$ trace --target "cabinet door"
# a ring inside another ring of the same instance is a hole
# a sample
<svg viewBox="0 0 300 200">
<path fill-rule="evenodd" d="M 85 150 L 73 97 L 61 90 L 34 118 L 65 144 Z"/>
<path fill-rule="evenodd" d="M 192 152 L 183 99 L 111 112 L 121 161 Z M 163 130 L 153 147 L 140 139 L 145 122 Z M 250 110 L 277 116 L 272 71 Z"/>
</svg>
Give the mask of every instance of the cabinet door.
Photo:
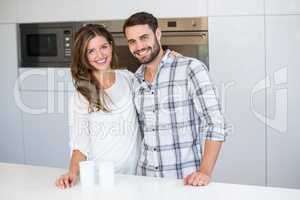
<svg viewBox="0 0 300 200">
<path fill-rule="evenodd" d="M 164 0 L 165 1 L 158 0 L 146 1 L 148 0 L 144 1 L 138 1 L 137 7 L 138 7 L 140 11 L 144 11 L 149 12 L 153 14 L 157 17 L 159 18 L 186 17 L 207 16 L 207 4 L 208 0 L 190 0 L 180 1 Z"/>
<path fill-rule="evenodd" d="M 0 23 L 16 23 L 16 1 L 18 0 L 1 0 L 0 15 Z"/>
<path fill-rule="evenodd" d="M 30 91 L 22 91 L 23 114 L 25 150 L 25 163 L 27 164 L 48 166 L 57 167 L 67 167 L 69 162 L 69 138 L 67 114 L 68 107 L 68 98 L 66 92 L 54 92 L 46 91 L 42 92 Z"/>
<path fill-rule="evenodd" d="M 265 6 L 266 14 L 269 15 L 274 15 L 291 14 L 300 14 L 300 1 L 298 0 L 265 0 Z"/>
<path fill-rule="evenodd" d="M 208 0 L 208 12 L 209 16 L 218 16 L 247 15 L 263 15 L 264 13 L 264 1 L 260 0 L 212 0 Z"/>
<path fill-rule="evenodd" d="M 265 86 L 264 82 L 265 74 L 264 51 L 264 18 L 259 16 L 247 16 L 243 17 L 209 17 L 209 45 L 210 73 L 213 79 L 218 86 L 221 103 L 231 132 L 223 146 L 221 154 L 217 163 L 214 175 L 214 181 L 245 184 L 265 185 L 265 126 L 264 122 L 265 110 Z"/>
<path fill-rule="evenodd" d="M 71 0 L 53 0 L 49 1 L 33 0 L 17 0 L 17 20 L 19 23 L 42 22 L 65 21 L 71 21 L 78 20 L 78 17 L 81 12 L 81 3 L 76 2 Z"/>
<path fill-rule="evenodd" d="M 15 89 L 15 85 L 17 78 L 17 66 L 16 25 L 10 24 L 4 24 L 0 26 L 0 66 L 1 70 L 0 79 L 0 87 L 1 93 L 0 110 L 0 162 L 6 162 L 23 163 L 24 161 L 23 147 L 22 122 L 21 113 L 16 103 L 14 93 Z"/>
<path fill-rule="evenodd" d="M 105 1 L 93 0 L 80 0 L 81 7 L 80 8 L 80 12 L 77 13 L 78 17 L 80 21 L 85 20 L 104 20 L 121 19 L 125 19 L 135 12 L 139 11 L 138 10 L 138 4 L 139 0 L 128 0 L 124 1 L 116 0 Z"/>
<path fill-rule="evenodd" d="M 300 15 L 289 16 L 270 16 L 266 17 L 266 34 L 267 66 L 267 74 L 270 80 L 270 87 L 268 88 L 267 103 L 267 174 L 269 186 L 284 187 L 291 187 L 300 189 L 300 175 L 299 171 L 300 167 L 299 144 L 300 140 L 300 125 L 299 120 L 300 112 L 300 108 L 299 104 L 300 100 L 300 83 L 299 85 L 300 63 L 299 55 L 300 49 Z"/>
</svg>

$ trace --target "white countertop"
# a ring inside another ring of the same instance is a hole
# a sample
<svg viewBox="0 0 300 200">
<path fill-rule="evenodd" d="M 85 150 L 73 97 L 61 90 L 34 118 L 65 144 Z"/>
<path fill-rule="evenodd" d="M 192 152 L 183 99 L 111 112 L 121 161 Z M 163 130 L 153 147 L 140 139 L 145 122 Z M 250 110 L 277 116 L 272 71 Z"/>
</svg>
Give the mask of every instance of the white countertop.
<svg viewBox="0 0 300 200">
<path fill-rule="evenodd" d="M 111 189 L 102 189 L 98 187 L 87 189 L 82 189 L 79 184 L 72 188 L 64 190 L 61 190 L 55 187 L 54 180 L 67 170 L 63 169 L 4 163 L 0 163 L 0 200 L 52 200 L 56 199 L 67 200 L 89 200 L 98 199 L 112 200 L 116 199 L 129 200 L 146 200 L 150 199 L 161 200 L 166 199 L 179 200 L 186 199 L 191 200 L 195 199 L 208 200 L 264 200 L 268 199 L 277 200 L 300 200 L 300 190 L 267 187 L 218 183 L 211 183 L 205 187 L 200 187 L 184 186 L 181 180 L 174 180 L 157 178 L 119 175 L 115 177 L 115 188 Z"/>
</svg>

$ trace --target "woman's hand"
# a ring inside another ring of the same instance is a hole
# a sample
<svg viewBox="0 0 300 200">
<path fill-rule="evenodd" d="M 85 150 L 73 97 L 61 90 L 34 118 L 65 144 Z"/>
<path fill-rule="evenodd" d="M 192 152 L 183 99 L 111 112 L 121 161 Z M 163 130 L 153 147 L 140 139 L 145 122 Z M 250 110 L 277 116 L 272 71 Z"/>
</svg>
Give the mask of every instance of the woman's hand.
<svg viewBox="0 0 300 200">
<path fill-rule="evenodd" d="M 77 178 L 77 174 L 75 173 L 68 172 L 68 173 L 63 174 L 61 177 L 56 180 L 55 184 L 58 188 L 62 189 L 69 188 L 75 185 L 76 183 Z"/>
</svg>

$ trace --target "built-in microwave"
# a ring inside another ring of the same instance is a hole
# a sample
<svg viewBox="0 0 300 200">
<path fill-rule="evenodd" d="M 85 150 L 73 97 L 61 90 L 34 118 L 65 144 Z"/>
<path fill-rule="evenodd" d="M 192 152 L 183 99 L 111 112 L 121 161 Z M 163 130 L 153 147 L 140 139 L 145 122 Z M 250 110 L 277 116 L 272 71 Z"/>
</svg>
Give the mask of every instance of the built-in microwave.
<svg viewBox="0 0 300 200">
<path fill-rule="evenodd" d="M 19 24 L 20 62 L 20 67 L 68 67 L 70 63 L 71 57 L 72 42 L 76 29 L 76 23 L 44 23 L 40 24 Z"/>
</svg>

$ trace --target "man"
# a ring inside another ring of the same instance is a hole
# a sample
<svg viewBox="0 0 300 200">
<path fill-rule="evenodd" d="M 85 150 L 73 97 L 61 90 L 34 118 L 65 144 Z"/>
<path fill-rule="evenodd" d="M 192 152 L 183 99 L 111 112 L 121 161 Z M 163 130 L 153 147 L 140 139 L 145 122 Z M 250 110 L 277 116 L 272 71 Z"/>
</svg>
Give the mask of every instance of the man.
<svg viewBox="0 0 300 200">
<path fill-rule="evenodd" d="M 215 92 L 214 87 L 208 75 L 206 66 L 197 59 L 180 56 L 175 57 L 170 55 L 170 50 L 163 51 L 161 43 L 161 31 L 157 24 L 157 20 L 152 14 L 141 12 L 132 15 L 124 22 L 123 31 L 127 39 L 130 51 L 142 64 L 135 74 L 137 80 L 134 89 L 134 100 L 138 115 L 142 136 L 141 154 L 138 163 L 137 175 L 166 177 L 184 179 L 184 183 L 189 185 L 198 186 L 207 185 L 210 181 L 213 169 L 219 153 L 222 143 L 225 139 L 225 124 Z M 205 147 L 203 153 L 201 141 L 205 137 Z"/>
</svg>

